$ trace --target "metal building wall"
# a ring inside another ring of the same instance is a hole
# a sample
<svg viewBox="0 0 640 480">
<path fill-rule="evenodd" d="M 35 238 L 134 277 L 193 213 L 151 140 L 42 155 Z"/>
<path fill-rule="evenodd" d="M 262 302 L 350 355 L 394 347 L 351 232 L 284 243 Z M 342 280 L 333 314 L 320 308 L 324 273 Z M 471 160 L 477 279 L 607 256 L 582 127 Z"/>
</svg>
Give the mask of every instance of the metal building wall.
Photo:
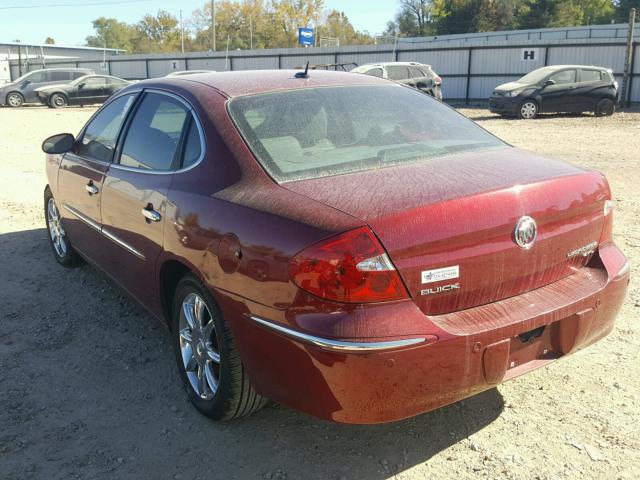
<svg viewBox="0 0 640 480">
<path fill-rule="evenodd" d="M 547 65 L 570 64 L 596 65 L 611 68 L 620 83 L 624 67 L 626 25 L 605 25 L 601 26 L 497 32 L 411 39 L 404 39 L 396 45 L 350 46 L 331 48 L 302 48 L 241 51 L 177 54 L 134 55 L 107 57 L 108 73 L 128 79 L 141 79 L 163 76 L 174 70 L 206 69 L 220 71 L 233 70 L 293 68 L 302 66 L 308 59 L 312 64 L 351 63 L 361 64 L 394 61 L 413 61 L 430 64 L 443 79 L 443 93 L 445 100 L 456 102 L 487 99 L 496 85 L 514 80 L 534 69 Z M 640 102 L 640 48 L 636 42 L 630 98 L 631 102 Z M 86 66 L 98 72 L 102 59 L 82 60 L 72 63 L 66 61 L 55 66 Z M 521 57 L 523 49 L 537 49 L 536 61 L 523 61 Z M 54 62 L 47 62 L 48 66 L 54 66 Z"/>
</svg>

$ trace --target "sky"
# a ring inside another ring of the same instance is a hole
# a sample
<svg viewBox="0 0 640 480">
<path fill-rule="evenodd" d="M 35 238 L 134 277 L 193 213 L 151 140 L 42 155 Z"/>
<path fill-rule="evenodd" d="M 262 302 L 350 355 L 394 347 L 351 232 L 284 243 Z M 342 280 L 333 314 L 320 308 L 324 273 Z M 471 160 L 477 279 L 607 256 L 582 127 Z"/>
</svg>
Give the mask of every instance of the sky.
<svg viewBox="0 0 640 480">
<path fill-rule="evenodd" d="M 93 33 L 91 21 L 101 16 L 112 17 L 128 23 L 135 23 L 147 13 L 154 13 L 161 9 L 166 10 L 178 17 L 181 9 L 185 18 L 191 15 L 192 11 L 204 5 L 208 0 L 45 0 L 0 0 L 0 42 L 19 40 L 24 43 L 43 43 L 47 36 L 53 37 L 58 45 L 83 45 L 87 36 Z M 397 9 L 397 0 L 325 0 L 325 8 L 343 11 L 357 30 L 367 30 L 373 34 L 382 32 L 388 20 L 392 19 Z"/>
</svg>

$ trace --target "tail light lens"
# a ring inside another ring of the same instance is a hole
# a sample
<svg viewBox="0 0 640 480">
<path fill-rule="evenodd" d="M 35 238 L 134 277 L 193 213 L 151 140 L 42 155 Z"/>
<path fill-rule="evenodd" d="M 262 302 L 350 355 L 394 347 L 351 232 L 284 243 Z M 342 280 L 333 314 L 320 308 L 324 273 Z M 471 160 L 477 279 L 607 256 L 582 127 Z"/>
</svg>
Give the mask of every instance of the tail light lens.
<svg viewBox="0 0 640 480">
<path fill-rule="evenodd" d="M 612 200 L 606 200 L 603 207 L 604 221 L 603 229 L 601 235 L 599 242 L 601 245 L 605 243 L 613 241 L 613 204 Z"/>
<path fill-rule="evenodd" d="M 349 303 L 365 303 L 397 300 L 409 298 L 407 292 L 398 274 L 383 248 L 368 227 L 363 227 L 330 238 L 306 249 L 296 255 L 290 262 L 290 276 L 294 283 L 303 290 L 327 300 Z"/>
<path fill-rule="evenodd" d="M 434 80 L 437 85 L 443 84 L 442 83 L 442 78 L 440 76 L 436 75 L 435 76 Z"/>
</svg>

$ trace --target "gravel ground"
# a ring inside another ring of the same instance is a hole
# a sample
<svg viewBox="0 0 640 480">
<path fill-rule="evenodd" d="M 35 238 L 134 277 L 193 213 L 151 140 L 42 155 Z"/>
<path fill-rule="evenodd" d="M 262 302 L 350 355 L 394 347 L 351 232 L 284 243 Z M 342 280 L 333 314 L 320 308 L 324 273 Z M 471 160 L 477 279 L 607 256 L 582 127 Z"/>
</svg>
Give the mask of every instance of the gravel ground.
<svg viewBox="0 0 640 480">
<path fill-rule="evenodd" d="M 640 262 L 640 112 L 627 112 L 603 119 L 586 116 L 548 116 L 532 121 L 503 120 L 479 109 L 462 109 L 464 113 L 512 144 L 600 170 L 607 174 L 615 197 L 616 239 L 634 264 L 630 292 L 613 333 L 599 343 L 568 358 L 465 401 L 410 420 L 379 426 L 347 426 L 322 421 L 279 406 L 271 406 L 248 418 L 231 423 L 212 423 L 191 408 L 179 382 L 167 333 L 158 328 L 109 281 L 87 266 L 69 272 L 56 264 L 47 244 L 41 198 L 45 181 L 40 143 L 45 136 L 63 131 L 77 132 L 94 109 L 72 108 L 62 111 L 37 108 L 0 109 L 0 259 L 0 479 L 123 478 L 325 479 L 510 478 L 516 479 L 587 478 L 640 478 L 640 364 L 638 360 L 640 296 L 637 267 Z"/>
</svg>

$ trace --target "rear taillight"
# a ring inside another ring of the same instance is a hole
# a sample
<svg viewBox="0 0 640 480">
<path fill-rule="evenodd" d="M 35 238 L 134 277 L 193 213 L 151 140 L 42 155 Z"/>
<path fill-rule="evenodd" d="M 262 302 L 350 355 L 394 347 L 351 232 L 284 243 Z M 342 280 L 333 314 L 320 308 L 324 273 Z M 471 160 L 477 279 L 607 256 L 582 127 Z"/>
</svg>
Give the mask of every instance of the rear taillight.
<svg viewBox="0 0 640 480">
<path fill-rule="evenodd" d="M 292 258 L 290 265 L 290 275 L 293 282 L 302 289 L 321 298 L 337 302 L 356 303 L 383 302 L 408 298 L 407 292 L 398 274 L 383 248 L 368 227 L 362 227 L 327 239 L 304 250 Z"/>
<path fill-rule="evenodd" d="M 601 245 L 605 243 L 613 241 L 613 204 L 612 200 L 606 200 L 603 207 L 604 223 L 599 242 Z"/>
<path fill-rule="evenodd" d="M 442 78 L 440 76 L 436 75 L 434 79 L 436 85 L 441 85 L 442 83 Z"/>
</svg>

